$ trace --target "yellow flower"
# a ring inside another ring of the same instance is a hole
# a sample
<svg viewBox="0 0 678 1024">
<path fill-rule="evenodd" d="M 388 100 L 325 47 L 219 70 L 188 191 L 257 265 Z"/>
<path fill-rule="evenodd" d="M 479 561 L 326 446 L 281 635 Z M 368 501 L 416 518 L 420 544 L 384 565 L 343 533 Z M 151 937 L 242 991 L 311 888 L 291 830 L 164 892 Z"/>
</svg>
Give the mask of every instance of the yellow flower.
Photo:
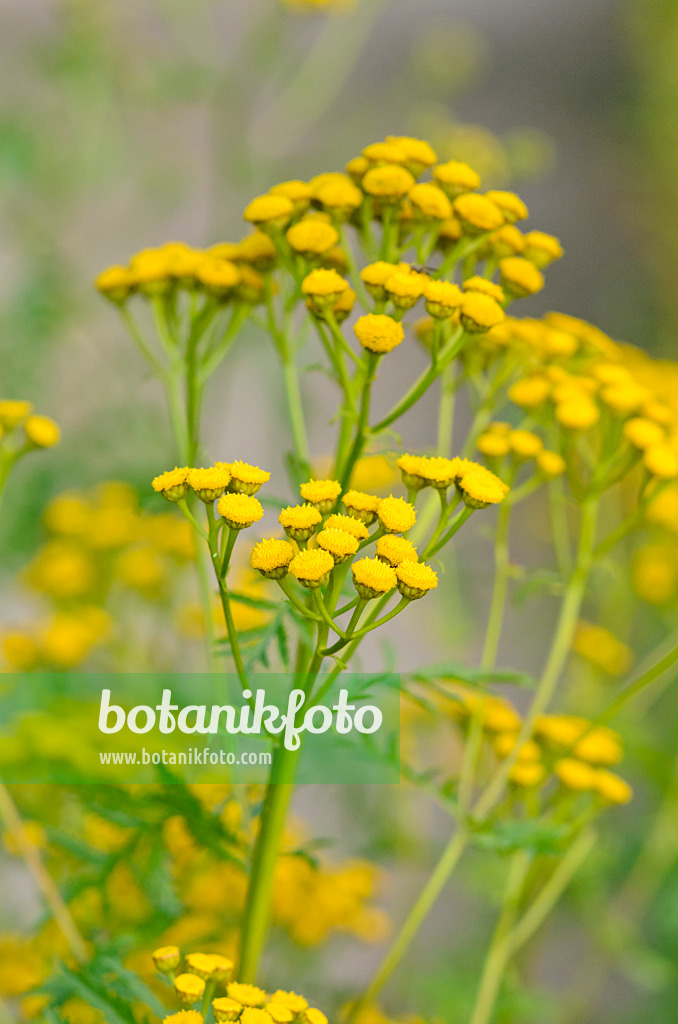
<svg viewBox="0 0 678 1024">
<path fill-rule="evenodd" d="M 435 163 L 437 156 L 430 144 L 425 141 L 416 138 L 397 136 L 387 136 L 386 143 L 396 145 L 406 156 L 408 169 L 416 176 Z"/>
<path fill-rule="evenodd" d="M 277 194 L 268 194 L 256 198 L 247 205 L 243 214 L 244 220 L 260 225 L 265 225 L 273 227 L 283 227 L 290 219 L 294 212 L 294 205 L 291 199 L 285 196 Z"/>
<path fill-rule="evenodd" d="M 185 467 L 181 468 L 175 467 L 175 469 L 166 472 L 153 479 L 152 484 L 153 490 L 158 493 L 171 502 L 176 502 L 185 497 L 190 488 L 188 481 L 189 468 Z"/>
<path fill-rule="evenodd" d="M 514 454 L 520 458 L 535 458 L 543 448 L 543 442 L 541 438 L 531 431 L 519 429 L 520 430 L 512 430 L 509 435 L 509 441 L 510 447 Z"/>
<path fill-rule="evenodd" d="M 263 1006 L 267 998 L 266 992 L 262 989 L 250 984 L 235 982 L 230 982 L 227 987 L 227 991 L 229 998 L 235 1000 L 245 1007 L 253 1007 L 255 1008 Z"/>
<path fill-rule="evenodd" d="M 297 554 L 290 564 L 289 570 L 302 585 L 311 589 L 326 583 L 335 564 L 335 560 L 329 552 L 322 549 L 306 549 Z"/>
<path fill-rule="evenodd" d="M 283 527 L 287 535 L 296 540 L 307 540 L 315 531 L 316 526 L 321 522 L 322 516 L 318 508 L 310 504 L 295 506 L 290 506 L 280 512 L 278 520 Z"/>
<path fill-rule="evenodd" d="M 338 481 L 330 479 L 317 480 L 313 478 L 301 485 L 300 490 L 301 497 L 304 501 L 317 507 L 322 514 L 328 513 L 334 506 L 341 492 L 341 485 Z"/>
<path fill-rule="evenodd" d="M 465 504 L 469 507 L 476 509 L 485 508 L 492 504 L 496 504 L 503 501 L 509 489 L 498 477 L 485 467 L 476 465 L 464 471 L 459 478 L 458 483 Z"/>
<path fill-rule="evenodd" d="M 269 538 L 261 541 L 253 548 L 250 558 L 250 564 L 252 568 L 260 572 L 266 579 L 280 579 L 287 574 L 290 563 L 295 555 L 295 550 L 289 542 L 278 538 Z"/>
<path fill-rule="evenodd" d="M 496 755 L 502 759 L 508 757 L 514 752 L 517 738 L 517 734 L 513 732 L 506 732 L 498 734 L 493 744 Z M 533 740 L 527 740 L 522 744 L 517 753 L 517 760 L 520 762 L 532 762 L 540 760 L 541 756 L 541 750 L 538 744 Z"/>
<path fill-rule="evenodd" d="M 212 1001 L 212 1005 L 214 1017 L 217 1022 L 232 1021 L 238 1020 L 243 1009 L 243 1007 L 241 1003 L 229 997 L 220 997 Z"/>
<path fill-rule="evenodd" d="M 303 1013 L 308 1006 L 308 1002 L 304 997 L 293 992 L 289 992 L 282 990 L 278 990 L 269 997 L 271 1002 L 286 1006 L 296 1015 Z"/>
<path fill-rule="evenodd" d="M 372 167 L 365 173 L 361 183 L 363 190 L 368 194 L 384 202 L 396 202 L 407 194 L 416 182 L 413 176 L 405 167 L 394 164 L 387 164 L 379 166 Z"/>
<path fill-rule="evenodd" d="M 466 192 L 455 199 L 453 205 L 454 214 L 459 218 L 465 231 L 472 236 L 495 230 L 501 227 L 505 221 L 504 215 L 496 204 L 485 196 L 471 192 Z"/>
<path fill-rule="evenodd" d="M 117 556 L 115 564 L 115 571 L 120 582 L 149 596 L 157 594 L 161 587 L 166 581 L 166 563 L 159 553 L 147 545 L 137 545 L 122 552 Z"/>
<path fill-rule="evenodd" d="M 326 529 L 338 529 L 348 533 L 359 540 L 366 539 L 369 535 L 368 529 L 363 522 L 349 515 L 333 514 L 327 518 L 324 525 Z"/>
<path fill-rule="evenodd" d="M 651 474 L 663 480 L 678 478 L 678 450 L 668 443 L 662 443 L 650 446 L 644 451 L 643 461 L 645 466 Z"/>
<path fill-rule="evenodd" d="M 242 239 L 238 246 L 239 252 L 239 260 L 262 270 L 267 270 L 273 267 L 277 258 L 277 251 L 273 240 L 264 232 L 256 229 L 254 232 Z M 241 266 L 241 277 L 244 282 L 246 278 L 246 273 Z"/>
<path fill-rule="evenodd" d="M 596 727 L 585 733 L 572 749 L 573 756 L 594 765 L 612 765 L 617 763 L 622 759 L 623 750 L 619 736 L 611 730 L 601 727 Z"/>
<path fill-rule="evenodd" d="M 530 409 L 535 408 L 544 402 L 548 397 L 551 391 L 551 384 L 545 377 L 537 376 L 529 376 L 516 382 L 508 389 L 508 397 L 517 405 L 523 408 Z"/>
<path fill-rule="evenodd" d="M 326 1015 L 316 1008 L 310 1007 L 304 1011 L 301 1016 L 302 1024 L 328 1024 L 328 1019 Z"/>
<path fill-rule="evenodd" d="M 566 463 L 563 457 L 559 453 L 548 450 L 543 450 L 536 455 L 536 464 L 539 471 L 542 475 L 548 478 L 554 478 L 563 474 L 566 469 Z"/>
<path fill-rule="evenodd" d="M 250 527 L 255 522 L 263 518 L 264 512 L 262 505 L 256 498 L 248 494 L 236 493 L 227 493 L 222 495 L 217 504 L 217 512 L 230 528 L 237 530 Z"/>
<path fill-rule="evenodd" d="M 661 444 L 665 438 L 665 432 L 661 425 L 650 419 L 642 417 L 635 417 L 626 421 L 623 429 L 624 435 L 629 442 L 635 447 L 641 450 L 644 450 L 654 445 Z"/>
<path fill-rule="evenodd" d="M 460 309 L 460 318 L 465 330 L 471 333 L 485 333 L 502 322 L 505 317 L 503 309 L 492 297 L 478 292 L 470 291 L 464 295 Z"/>
<path fill-rule="evenodd" d="M 327 182 L 316 189 L 314 197 L 332 216 L 335 220 L 344 220 L 350 217 L 361 205 L 363 198 L 361 190 L 348 178 Z"/>
<path fill-rule="evenodd" d="M 527 207 L 523 201 L 515 194 L 511 192 L 498 190 L 491 190 L 486 193 L 486 197 L 495 203 L 502 212 L 507 223 L 512 224 L 517 220 L 521 220 L 526 219 L 529 215 Z"/>
<path fill-rule="evenodd" d="M 336 565 L 344 562 L 357 552 L 359 544 L 358 540 L 345 531 L 337 529 L 325 529 L 318 534 L 317 539 L 318 546 L 329 553 L 333 558 Z"/>
<path fill-rule="evenodd" d="M 230 480 L 227 488 L 232 492 L 253 495 L 270 479 L 270 473 L 257 467 L 238 460 L 230 464 L 218 464 L 223 468 L 227 469 L 230 473 Z"/>
<path fill-rule="evenodd" d="M 620 641 L 608 630 L 601 626 L 582 621 L 578 624 L 573 643 L 573 648 L 581 657 L 602 669 L 609 674 L 616 676 L 624 675 L 631 667 L 633 656 L 629 647 Z"/>
<path fill-rule="evenodd" d="M 222 296 L 229 292 L 239 284 L 241 277 L 240 272 L 234 263 L 225 259 L 209 258 L 201 262 L 197 270 L 197 279 L 209 290 L 218 296 Z"/>
<path fill-rule="evenodd" d="M 566 788 L 579 792 L 587 792 L 596 788 L 597 771 L 584 762 L 571 758 L 563 758 L 556 761 L 554 768 L 555 774 Z"/>
<path fill-rule="evenodd" d="M 455 215 L 440 224 L 438 229 L 437 242 L 437 248 L 445 253 L 460 240 L 463 234 L 463 229 L 460 221 Z"/>
<path fill-rule="evenodd" d="M 524 237 L 520 230 L 511 224 L 507 224 L 493 233 L 487 241 L 488 250 L 495 259 L 503 258 L 509 256 L 522 255 L 525 248 L 525 242 Z"/>
<path fill-rule="evenodd" d="M 175 1013 L 168 1015 L 163 1018 L 163 1024 L 202 1024 L 203 1020 L 201 1013 L 196 1010 L 182 1010 Z"/>
<path fill-rule="evenodd" d="M 377 301 L 383 301 L 387 298 L 385 287 L 387 280 L 400 270 L 406 270 L 408 264 L 394 264 L 382 261 L 378 261 L 364 267 L 360 273 L 360 277 L 367 289 L 370 295 Z"/>
<path fill-rule="evenodd" d="M 544 286 L 544 277 L 534 264 L 521 256 L 510 256 L 499 260 L 499 270 L 503 289 L 507 294 L 517 298 L 525 297 L 538 293 Z"/>
<path fill-rule="evenodd" d="M 409 489 L 414 489 L 418 490 L 428 485 L 424 467 L 427 461 L 426 457 L 409 454 L 406 453 L 398 457 L 396 464 L 400 470 L 404 485 Z"/>
<path fill-rule="evenodd" d="M 463 282 L 462 287 L 465 292 L 478 292 L 492 298 L 502 306 L 505 301 L 505 296 L 501 287 L 494 282 L 480 276 L 475 275 Z"/>
<path fill-rule="evenodd" d="M 442 220 L 449 219 L 452 214 L 452 207 L 450 201 L 444 191 L 432 183 L 417 183 L 409 190 L 408 197 L 416 214 L 428 220 Z"/>
<path fill-rule="evenodd" d="M 377 539 L 375 547 L 378 558 L 394 568 L 404 562 L 418 562 L 418 554 L 414 545 L 409 539 L 392 534 L 388 534 Z"/>
<path fill-rule="evenodd" d="M 397 498 L 392 496 L 380 500 L 378 508 L 378 516 L 381 527 L 386 533 L 407 533 L 416 523 L 416 509 L 403 498 Z"/>
<path fill-rule="evenodd" d="M 362 347 L 376 354 L 382 354 L 390 352 L 404 340 L 404 330 L 402 324 L 383 314 L 366 314 L 358 319 L 354 326 L 354 331 Z"/>
<path fill-rule="evenodd" d="M 350 490 L 343 495 L 342 501 L 347 511 L 348 515 L 360 520 L 368 526 L 373 523 L 376 518 L 380 499 L 375 495 L 370 494 L 356 490 Z"/>
<path fill-rule="evenodd" d="M 33 637 L 26 631 L 15 629 L 0 633 L 0 649 L 4 666 L 10 671 L 15 671 L 19 672 L 30 671 L 38 665 L 40 660 L 40 652 L 37 644 Z"/>
<path fill-rule="evenodd" d="M 366 600 L 377 598 L 390 591 L 397 585 L 397 577 L 394 569 L 382 561 L 375 558 L 366 557 L 352 564 L 352 572 L 355 587 L 360 597 Z"/>
<path fill-rule="evenodd" d="M 663 605 L 672 600 L 678 591 L 678 560 L 672 547 L 660 545 L 645 545 L 638 550 L 634 556 L 632 577 L 634 589 L 643 600 L 654 605 Z"/>
<path fill-rule="evenodd" d="M 459 472 L 460 464 L 458 460 L 438 456 L 436 457 L 422 457 L 422 468 L 426 483 L 439 490 L 445 490 L 452 485 L 455 481 Z"/>
<path fill-rule="evenodd" d="M 556 237 L 540 231 L 530 231 L 524 235 L 525 247 L 522 254 L 537 266 L 543 268 L 547 266 L 552 262 L 563 257 L 563 250 L 559 241 Z"/>
<path fill-rule="evenodd" d="M 241 1024 L 270 1024 L 271 1018 L 269 1014 L 267 1014 L 265 1010 L 260 1008 L 247 1007 L 243 1010 L 240 1018 Z"/>
<path fill-rule="evenodd" d="M 404 165 L 407 160 L 407 154 L 400 146 L 392 142 L 377 142 L 368 145 L 362 151 L 362 156 L 367 159 L 369 164 L 379 165 L 384 164 L 399 164 Z"/>
<path fill-rule="evenodd" d="M 555 415 L 558 422 L 567 429 L 576 430 L 585 430 L 595 425 L 600 417 L 600 412 L 594 401 L 583 394 L 558 402 L 555 408 Z"/>
<path fill-rule="evenodd" d="M 47 448 L 56 445 L 59 441 L 61 436 L 61 432 L 59 427 L 54 420 L 48 417 L 40 415 L 30 415 L 25 421 L 23 425 L 27 440 L 36 447 L 43 448 Z"/>
<path fill-rule="evenodd" d="M 292 249 L 308 257 L 318 256 L 323 254 L 339 241 L 339 235 L 336 229 L 331 225 L 314 218 L 303 220 L 288 229 L 286 237 Z"/>
<path fill-rule="evenodd" d="M 351 178 L 355 182 L 359 183 L 370 166 L 369 162 L 363 155 L 350 159 L 345 167 L 346 172 Z"/>
<path fill-rule="evenodd" d="M 302 283 L 302 291 L 312 302 L 314 307 L 322 308 L 333 305 L 337 302 L 341 295 L 349 286 L 347 281 L 333 269 L 318 268 L 310 272 L 304 279 Z"/>
<path fill-rule="evenodd" d="M 530 762 L 518 762 L 513 765 L 509 772 L 509 781 L 515 785 L 524 788 L 532 788 L 538 785 L 544 780 L 546 773 L 546 769 L 544 765 L 537 761 Z"/>
<path fill-rule="evenodd" d="M 186 477 L 187 482 L 198 498 L 206 504 L 213 502 L 224 492 L 231 482 L 231 474 L 230 467 L 224 464 L 218 464 L 208 468 L 189 468 Z"/>
<path fill-rule="evenodd" d="M 33 407 L 31 402 L 22 400 L 2 400 L 0 403 L 0 426 L 10 430 L 22 423 L 32 412 Z"/>
<path fill-rule="evenodd" d="M 548 714 L 540 716 L 535 723 L 534 732 L 545 740 L 557 746 L 570 747 L 586 732 L 589 724 L 585 719 L 579 717 L 567 715 Z"/>
<path fill-rule="evenodd" d="M 399 563 L 395 568 L 398 589 L 401 595 L 409 600 L 414 600 L 423 597 L 428 591 L 437 587 L 438 583 L 437 574 L 428 565 L 416 561 L 406 560 Z"/>
<path fill-rule="evenodd" d="M 193 1005 L 201 999 L 205 990 L 205 981 L 196 975 L 188 973 L 184 973 L 177 976 L 174 980 L 174 988 L 181 1001 L 187 1005 Z"/>
<path fill-rule="evenodd" d="M 633 790 L 626 781 L 616 774 L 601 768 L 596 773 L 593 787 L 598 794 L 609 803 L 622 805 L 628 803 L 633 797 Z"/>
<path fill-rule="evenodd" d="M 438 319 L 446 319 L 452 316 L 461 305 L 463 297 L 462 291 L 456 284 L 447 281 L 429 280 L 425 285 L 424 294 L 427 313 Z"/>
<path fill-rule="evenodd" d="M 99 274 L 95 280 L 95 286 L 99 292 L 112 302 L 117 303 L 123 303 L 127 299 L 134 287 L 135 281 L 133 275 L 128 267 L 115 265 L 108 268 Z"/>
<path fill-rule="evenodd" d="M 646 510 L 646 518 L 648 522 L 660 525 L 673 532 L 678 532 L 678 482 L 662 487 L 652 498 Z"/>
<path fill-rule="evenodd" d="M 186 964 L 189 972 L 194 974 L 206 981 L 225 982 L 230 976 L 234 966 L 233 961 L 219 954 L 197 952 L 186 955 Z"/>
<path fill-rule="evenodd" d="M 488 458 L 500 458 L 508 454 L 510 448 L 509 435 L 492 430 L 488 430 L 480 435 L 476 443 L 477 450 Z"/>
<path fill-rule="evenodd" d="M 469 192 L 480 187 L 481 181 L 480 177 L 468 164 L 453 160 L 433 167 L 433 179 L 451 198 L 463 192 Z"/>
<path fill-rule="evenodd" d="M 627 414 L 639 411 L 650 396 L 648 389 L 631 380 L 623 383 L 607 385 L 601 389 L 600 394 L 601 399 L 608 407 L 621 414 Z"/>
<path fill-rule="evenodd" d="M 426 275 L 410 271 L 406 272 L 397 272 L 387 279 L 385 286 L 386 295 L 398 309 L 411 309 L 423 294 L 428 280 Z"/>
</svg>

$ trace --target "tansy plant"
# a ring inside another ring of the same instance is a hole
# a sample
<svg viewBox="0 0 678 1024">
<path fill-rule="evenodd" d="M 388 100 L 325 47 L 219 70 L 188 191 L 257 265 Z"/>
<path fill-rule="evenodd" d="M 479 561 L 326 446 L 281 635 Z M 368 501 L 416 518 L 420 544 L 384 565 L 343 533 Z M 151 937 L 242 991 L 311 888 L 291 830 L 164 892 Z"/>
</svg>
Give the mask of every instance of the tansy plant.
<svg viewBox="0 0 678 1024">
<path fill-rule="evenodd" d="M 60 430 L 57 424 L 48 417 L 34 413 L 32 404 L 27 400 L 0 400 L 0 503 L 11 471 L 17 462 L 28 453 L 37 449 L 52 447 L 60 441 Z"/>
<path fill-rule="evenodd" d="M 247 205 L 243 217 L 254 229 L 240 243 L 219 243 L 201 251 L 176 242 L 140 254 L 100 275 L 96 286 L 119 310 L 133 337 L 166 386 L 180 465 L 155 477 L 152 488 L 182 511 L 204 544 L 222 604 L 229 656 L 245 690 L 253 666 L 273 656 L 260 638 L 253 649 L 234 627 L 230 573 L 235 549 L 246 549 L 251 567 L 269 581 L 276 626 L 264 643 L 279 639 L 279 658 L 305 689 L 305 709 L 314 705 L 355 656 L 363 639 L 437 588 L 445 550 L 469 519 L 484 518 L 494 538 L 494 582 L 480 664 L 466 679 L 479 690 L 456 697 L 464 741 L 461 763 L 443 801 L 456 823 L 444 852 L 394 940 L 368 990 L 349 1012 L 354 1018 L 368 1010 L 400 963 L 464 851 L 480 835 L 501 835 L 501 823 L 520 806 L 549 832 L 560 855 L 542 896 L 533 894 L 534 845 L 513 831 L 507 845 L 520 847 L 510 865 L 505 899 L 480 986 L 471 1024 L 489 1022 L 503 973 L 514 950 L 545 916 L 595 837 L 592 821 L 606 803 L 626 802 L 628 785 L 609 772 L 616 741 L 602 726 L 635 694 L 678 658 L 675 649 L 591 721 L 564 718 L 560 734 L 547 713 L 570 655 L 591 575 L 610 564 L 678 476 L 678 408 L 659 365 L 583 322 L 560 313 L 522 320 L 512 315 L 514 302 L 542 291 L 545 269 L 563 253 L 554 236 L 516 227 L 529 214 L 523 201 L 510 191 L 481 192 L 479 175 L 459 160 L 439 163 L 430 144 L 394 135 L 368 146 L 341 172 L 279 183 Z M 269 472 L 238 459 L 197 467 L 201 401 L 212 374 L 246 321 L 265 333 L 281 365 L 294 451 L 287 461 L 294 502 L 277 512 L 280 530 L 253 542 L 245 538 L 264 518 Z M 554 633 L 532 700 L 523 716 L 506 709 L 501 730 L 490 725 L 496 699 L 483 692 L 495 676 L 507 598 L 517 575 L 509 557 L 512 511 L 539 489 L 548 503 L 556 563 L 546 582 L 560 603 Z M 255 983 L 270 916 L 273 871 L 294 783 L 297 753 L 278 746 L 251 862 L 238 969 L 240 983 Z M 330 470 L 314 474 L 300 375 L 302 353 L 313 344 L 337 390 L 340 408 Z M 390 409 L 375 414 L 382 362 L 404 360 L 414 338 L 426 353 L 426 366 Z M 355 485 L 355 473 L 364 455 L 390 451 L 402 479 L 402 494 L 380 497 Z M 436 442 L 425 452 L 401 451 L 394 427 L 417 405 L 431 418 L 437 401 Z M 455 425 L 456 396 L 462 390 L 472 413 L 461 438 Z M 137 315 L 148 308 L 157 331 L 153 343 Z M 296 651 L 287 655 L 287 629 L 296 631 Z"/>
</svg>

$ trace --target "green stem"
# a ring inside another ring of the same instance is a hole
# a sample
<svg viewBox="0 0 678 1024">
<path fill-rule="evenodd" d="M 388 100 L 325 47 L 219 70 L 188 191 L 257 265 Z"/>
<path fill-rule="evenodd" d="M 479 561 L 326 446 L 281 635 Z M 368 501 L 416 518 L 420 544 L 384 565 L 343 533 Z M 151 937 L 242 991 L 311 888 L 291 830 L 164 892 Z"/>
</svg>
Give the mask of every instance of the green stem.
<svg viewBox="0 0 678 1024">
<path fill-rule="evenodd" d="M 510 941 L 511 929 L 517 915 L 520 897 L 532 858 L 526 851 L 519 851 L 512 856 L 503 898 L 501 911 L 487 955 L 475 1004 L 469 1024 L 489 1024 L 510 953 Z"/>
<path fill-rule="evenodd" d="M 445 848 L 435 868 L 396 936 L 374 977 L 361 999 L 354 1005 L 349 1016 L 349 1021 L 354 1021 L 359 1018 L 364 1010 L 373 1005 L 384 986 L 402 960 L 415 936 L 446 885 L 460 858 L 467 842 L 468 834 L 464 828 L 459 828 Z"/>
<path fill-rule="evenodd" d="M 495 544 L 495 569 L 493 589 L 489 614 L 481 661 L 481 667 L 485 670 L 490 670 L 495 666 L 502 630 L 508 588 L 510 569 L 508 540 L 510 527 L 511 505 L 505 501 L 499 507 Z"/>
<path fill-rule="evenodd" d="M 296 363 L 293 356 L 287 355 L 283 360 L 283 376 L 296 457 L 305 473 L 310 467 L 310 454 L 298 374 Z"/>
</svg>

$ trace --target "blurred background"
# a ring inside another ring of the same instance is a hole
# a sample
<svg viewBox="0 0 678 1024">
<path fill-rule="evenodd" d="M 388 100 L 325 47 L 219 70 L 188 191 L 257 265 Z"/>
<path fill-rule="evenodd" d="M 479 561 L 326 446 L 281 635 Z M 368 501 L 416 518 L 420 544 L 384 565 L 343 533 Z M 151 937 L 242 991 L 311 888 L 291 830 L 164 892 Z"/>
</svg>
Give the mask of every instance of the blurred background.
<svg viewBox="0 0 678 1024">
<path fill-rule="evenodd" d="M 485 187 L 515 187 L 530 207 L 530 226 L 558 235 L 567 255 L 549 271 L 545 293 L 521 305 L 521 315 L 557 309 L 590 320 L 612 336 L 662 356 L 675 357 L 678 301 L 678 4 L 668 0 L 357 0 L 341 11 L 315 15 L 275 0 L 5 0 L 0 5 L 0 397 L 27 398 L 62 425 L 64 442 L 49 457 L 27 459 L 18 467 L 0 531 L 0 618 L 15 610 L 18 598 L 11 582 L 41 538 L 40 513 L 57 492 L 121 478 L 147 494 L 149 478 L 175 459 L 161 393 L 110 308 L 95 294 L 91 281 L 100 270 L 144 247 L 177 238 L 199 246 L 243 236 L 241 211 L 245 201 L 278 181 L 340 168 L 367 144 L 389 133 L 426 137 L 444 158 L 465 159 L 481 172 Z M 586 993 L 562 1011 L 557 1004 L 514 1005 L 509 1014 L 563 1023 L 675 1019 L 678 885 L 674 846 L 664 836 L 662 892 L 632 891 L 628 898 L 657 911 L 649 923 L 652 949 L 635 948 L 636 937 L 618 929 L 629 948 L 610 955 L 611 931 L 584 964 L 581 929 L 566 914 L 531 974 L 567 985 L 585 973 Z M 211 385 L 203 430 L 211 459 L 240 457 L 274 470 L 273 486 L 285 487 L 274 463 L 280 449 L 275 424 L 283 404 L 262 338 L 242 339 Z M 615 863 L 629 853 L 618 835 L 598 863 L 613 890 Z M 383 403 L 410 378 L 421 357 L 414 349 L 384 390 Z M 436 1007 L 436 969 L 442 986 L 450 961 L 439 956 L 421 992 Z M 308 397 L 318 422 L 314 455 L 323 455 L 323 388 Z M 589 923 L 605 893 L 588 894 L 585 886 L 573 899 Z M 429 425 L 416 414 L 409 423 L 413 445 L 429 443 Z M 671 746 L 666 724 L 667 748 L 649 771 L 665 778 Z M 459 893 L 444 912 L 464 915 L 465 904 Z M 643 833 L 649 811 L 636 812 L 636 837 Z M 464 950 L 458 949 L 459 989 L 464 992 Z M 313 814 L 319 827 L 325 824 L 321 794 Z M 654 801 L 675 799 L 673 781 Z M 434 950 L 438 924 L 434 919 L 426 939 Z M 469 880 L 470 891 L 486 884 L 481 874 Z"/>
</svg>

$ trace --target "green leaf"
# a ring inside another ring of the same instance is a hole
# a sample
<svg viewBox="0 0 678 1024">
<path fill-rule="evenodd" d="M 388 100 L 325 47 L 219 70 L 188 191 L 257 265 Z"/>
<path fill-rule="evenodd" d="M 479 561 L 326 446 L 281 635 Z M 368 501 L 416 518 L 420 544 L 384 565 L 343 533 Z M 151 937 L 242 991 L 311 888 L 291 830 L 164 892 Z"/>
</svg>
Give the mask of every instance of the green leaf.
<svg viewBox="0 0 678 1024">
<path fill-rule="evenodd" d="M 411 678 L 419 682 L 428 682 L 437 679 L 466 683 L 473 686 L 481 686 L 496 683 L 512 684 L 532 688 L 536 688 L 536 681 L 533 676 L 522 672 L 510 670 L 500 670 L 490 671 L 454 663 L 439 663 L 426 668 L 416 670 L 411 674 Z"/>
<path fill-rule="evenodd" d="M 571 832 L 569 825 L 530 819 L 514 819 L 512 820 L 487 823 L 472 830 L 471 837 L 473 844 L 482 849 L 504 853 L 525 850 L 541 854 L 553 854 L 561 852 L 565 843 Z"/>
</svg>

